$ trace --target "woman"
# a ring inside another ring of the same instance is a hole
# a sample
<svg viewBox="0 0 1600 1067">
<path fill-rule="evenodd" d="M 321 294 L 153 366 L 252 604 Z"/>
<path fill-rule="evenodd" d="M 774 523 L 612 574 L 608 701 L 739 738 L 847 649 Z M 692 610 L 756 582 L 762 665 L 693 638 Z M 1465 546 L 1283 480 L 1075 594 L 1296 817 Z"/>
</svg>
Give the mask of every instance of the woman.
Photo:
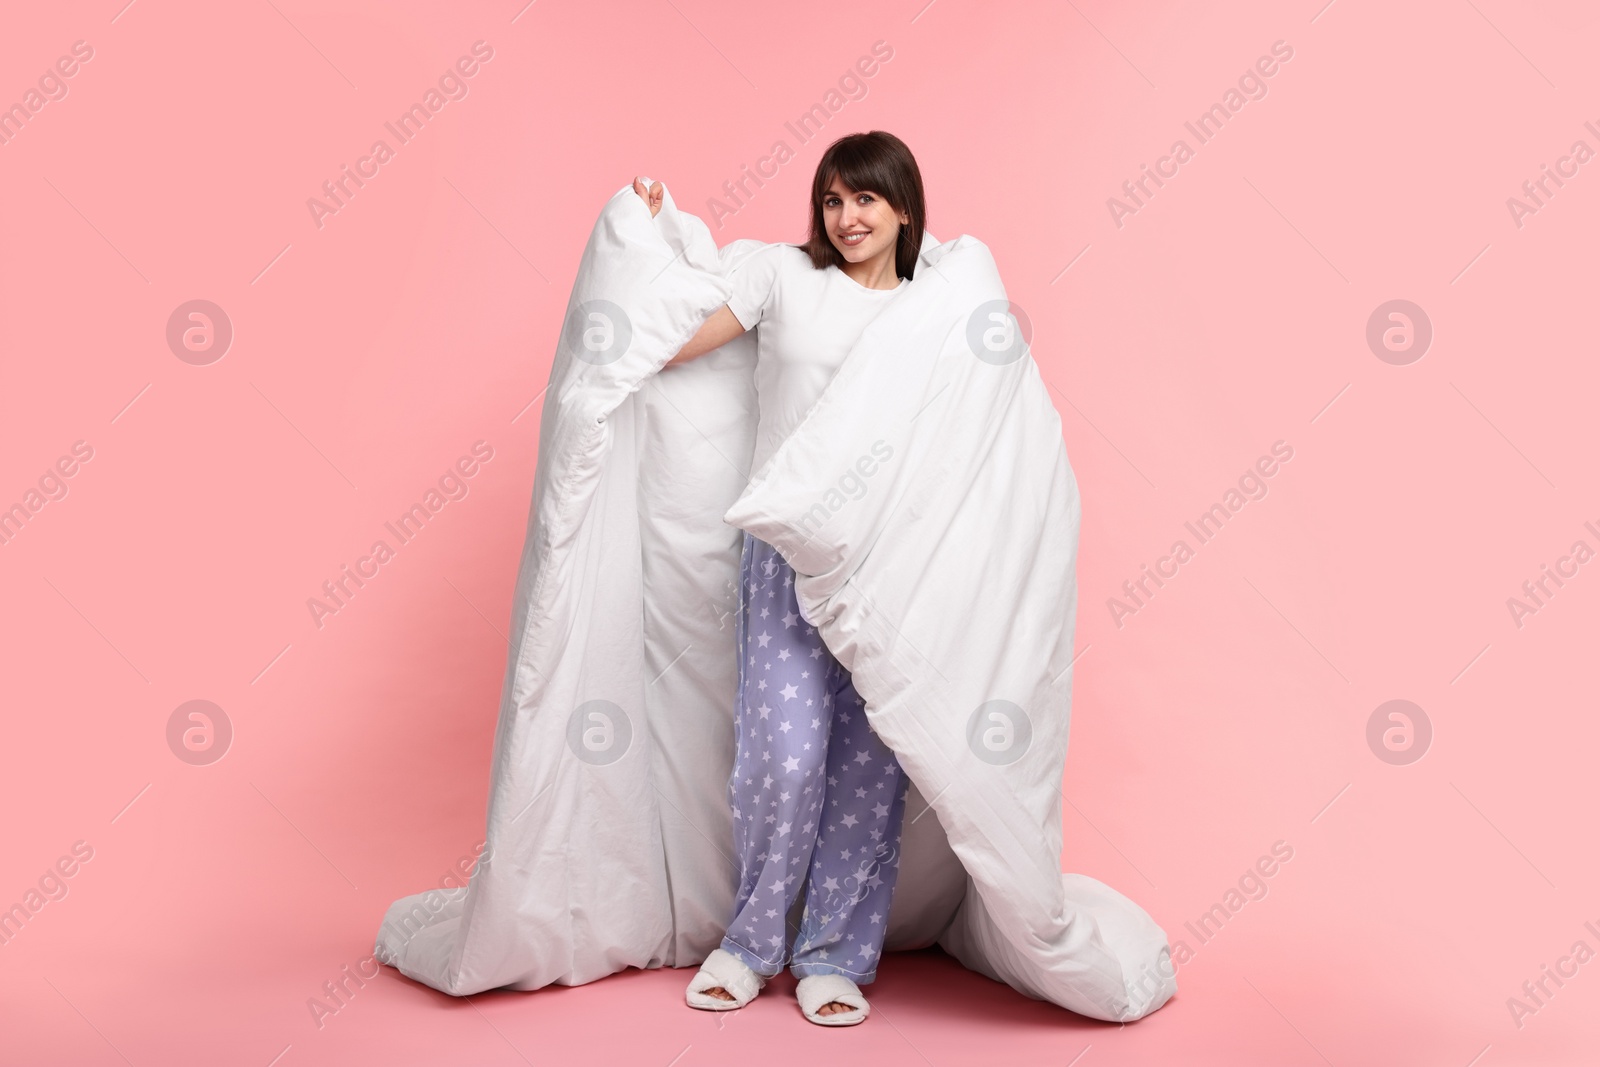
<svg viewBox="0 0 1600 1067">
<path fill-rule="evenodd" d="M 685 992 L 688 1005 L 712 1011 L 743 1007 L 786 962 L 799 980 L 797 998 L 807 1019 L 826 1026 L 863 1022 L 869 1009 L 858 987 L 874 980 L 896 878 L 906 782 L 893 752 L 874 735 L 850 678 L 799 611 L 792 568 L 772 546 L 745 533 L 736 646 L 740 660 L 735 719 L 738 741 L 729 790 L 741 876 L 734 920 Z M 913 277 L 925 222 L 923 188 L 916 161 L 902 140 L 875 130 L 838 139 L 824 153 L 813 179 L 809 237 L 804 245 L 772 245 L 756 253 L 731 276 L 733 294 L 668 363 L 678 364 L 708 353 L 760 323 L 755 374 L 760 408 L 752 468 L 756 472 L 807 414 L 865 328 Z M 785 919 L 803 889 L 806 907 L 791 951 Z M 634 189 L 657 213 L 664 190 L 635 180 Z"/>
</svg>

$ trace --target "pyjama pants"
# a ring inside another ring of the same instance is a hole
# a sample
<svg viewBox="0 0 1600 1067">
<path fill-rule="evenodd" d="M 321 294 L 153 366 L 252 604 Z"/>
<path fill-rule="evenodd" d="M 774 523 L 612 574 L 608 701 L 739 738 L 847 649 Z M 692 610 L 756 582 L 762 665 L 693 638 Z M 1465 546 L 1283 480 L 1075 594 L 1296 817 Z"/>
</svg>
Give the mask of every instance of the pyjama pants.
<svg viewBox="0 0 1600 1067">
<path fill-rule="evenodd" d="M 728 788 L 742 873 L 735 914 L 721 947 L 765 977 L 780 973 L 787 959 L 794 975 L 843 974 L 860 985 L 874 980 L 899 864 L 901 827 L 907 784 L 894 754 L 873 732 L 849 675 L 828 650 L 815 629 L 800 615 L 792 569 L 775 548 L 746 533 L 742 549 L 740 609 L 736 624 L 739 671 L 736 707 L 737 750 Z M 790 953 L 785 918 L 801 890 L 806 894 L 803 916 Z"/>
</svg>

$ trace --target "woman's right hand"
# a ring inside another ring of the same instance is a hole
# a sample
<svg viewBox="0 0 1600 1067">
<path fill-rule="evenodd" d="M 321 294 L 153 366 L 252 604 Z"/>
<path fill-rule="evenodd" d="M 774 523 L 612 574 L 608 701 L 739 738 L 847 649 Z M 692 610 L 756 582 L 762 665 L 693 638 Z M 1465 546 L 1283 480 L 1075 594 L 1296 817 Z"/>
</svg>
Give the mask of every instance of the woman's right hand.
<svg viewBox="0 0 1600 1067">
<path fill-rule="evenodd" d="M 652 217 L 656 216 L 661 209 L 664 190 L 662 183 L 658 181 L 653 183 L 647 190 L 641 178 L 636 176 L 633 185 L 633 189 L 645 202 L 650 210 Z"/>
</svg>

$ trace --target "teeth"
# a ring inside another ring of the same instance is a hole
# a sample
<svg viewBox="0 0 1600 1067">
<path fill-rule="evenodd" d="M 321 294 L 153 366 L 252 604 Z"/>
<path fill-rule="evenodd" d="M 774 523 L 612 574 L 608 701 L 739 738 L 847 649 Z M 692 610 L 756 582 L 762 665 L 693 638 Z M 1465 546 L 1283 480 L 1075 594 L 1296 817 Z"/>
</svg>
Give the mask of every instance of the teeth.
<svg viewBox="0 0 1600 1067">
<path fill-rule="evenodd" d="M 858 243 L 863 240 L 868 234 L 864 232 L 857 234 L 843 235 L 841 239 L 846 243 L 851 244 Z"/>
</svg>

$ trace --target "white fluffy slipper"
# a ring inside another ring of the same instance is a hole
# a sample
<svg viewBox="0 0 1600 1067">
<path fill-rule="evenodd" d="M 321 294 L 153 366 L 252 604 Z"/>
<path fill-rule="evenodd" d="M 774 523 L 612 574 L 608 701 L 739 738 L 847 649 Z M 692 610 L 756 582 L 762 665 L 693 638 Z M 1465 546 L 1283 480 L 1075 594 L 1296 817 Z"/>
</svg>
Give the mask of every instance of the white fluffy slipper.
<svg viewBox="0 0 1600 1067">
<path fill-rule="evenodd" d="M 846 1026 L 858 1024 L 866 1019 L 869 1011 L 868 1003 L 856 984 L 846 976 L 837 974 L 803 976 L 796 985 L 796 996 L 803 1014 L 808 1021 L 825 1026 Z M 857 1009 L 820 1016 L 818 1009 L 832 1002 L 838 1002 Z"/>
<path fill-rule="evenodd" d="M 686 989 L 686 1003 L 691 1007 L 705 1010 L 720 1011 L 742 1008 L 753 1000 L 766 981 L 737 957 L 719 947 L 710 953 Z M 709 994 L 706 990 L 720 986 L 735 999 L 729 1000 Z"/>
</svg>

